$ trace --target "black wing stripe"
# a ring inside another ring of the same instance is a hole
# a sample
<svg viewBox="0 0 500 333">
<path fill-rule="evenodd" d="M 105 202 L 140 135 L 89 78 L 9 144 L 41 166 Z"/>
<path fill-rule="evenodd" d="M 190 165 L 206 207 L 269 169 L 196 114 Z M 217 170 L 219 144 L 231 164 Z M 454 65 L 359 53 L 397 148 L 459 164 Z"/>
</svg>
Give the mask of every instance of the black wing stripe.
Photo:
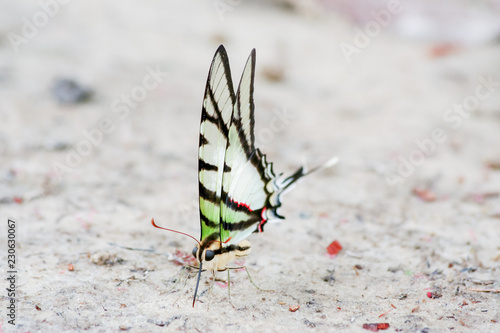
<svg viewBox="0 0 500 333">
<path fill-rule="evenodd" d="M 243 78 L 245 77 L 246 71 L 243 74 L 238 88 L 236 101 L 237 107 L 236 111 L 237 113 L 237 119 L 234 119 L 240 141 L 248 160 L 255 151 L 254 142 L 255 141 L 254 134 L 254 125 L 255 121 L 254 116 L 254 103 L 253 99 L 254 89 L 255 65 L 255 51 L 253 49 L 249 58 L 250 64 L 250 75 L 249 90 L 248 97 L 245 93 L 245 99 L 248 98 L 248 100 L 244 100 L 243 103 L 248 103 L 248 112 L 244 113 L 248 115 L 248 118 L 242 118 L 242 112 L 241 107 L 242 101 L 241 86 Z M 248 133 L 244 130 L 242 122 L 248 122 Z"/>
<path fill-rule="evenodd" d="M 204 136 L 204 135 L 200 133 L 199 142 L 199 147 L 203 146 L 207 144 L 209 144 L 209 142 Z"/>
<path fill-rule="evenodd" d="M 239 119 L 233 119 L 233 121 L 238 131 L 238 136 L 240 140 L 243 149 L 248 159 L 251 159 L 251 157 L 254 151 L 251 146 L 252 144 L 247 141 L 247 138 L 243 128 L 242 127 L 241 118 L 237 118 Z"/>
<path fill-rule="evenodd" d="M 200 218 L 208 227 L 213 228 L 217 228 L 218 225 L 219 224 L 212 221 L 207 217 L 200 211 Z"/>
<path fill-rule="evenodd" d="M 228 223 L 224 221 L 221 224 L 222 228 L 225 230 L 229 231 L 233 231 L 245 229 L 255 224 L 261 220 L 260 214 L 255 214 L 248 219 L 248 220 L 237 222 L 232 222 Z"/>
<path fill-rule="evenodd" d="M 207 112 L 205 112 L 204 114 L 203 112 L 202 119 L 201 124 L 202 124 L 206 121 L 212 123 L 220 129 L 219 124 L 219 118 L 211 115 Z"/>
<path fill-rule="evenodd" d="M 206 162 L 202 159 L 199 159 L 199 164 L 198 164 L 200 172 L 201 170 L 212 171 L 218 171 L 218 167 L 215 165 L 210 164 Z"/>
<path fill-rule="evenodd" d="M 208 189 L 200 182 L 199 183 L 199 196 L 205 200 L 217 205 L 219 204 L 220 200 L 221 199 L 217 197 L 216 192 Z"/>
<path fill-rule="evenodd" d="M 244 212 L 248 214 L 248 215 L 252 214 L 253 211 L 245 204 L 236 202 L 235 200 L 228 196 L 228 192 L 222 191 L 221 196 L 221 201 L 224 202 L 225 206 L 230 209 L 237 212 Z"/>
<path fill-rule="evenodd" d="M 200 245 L 201 250 L 208 246 L 213 242 L 219 240 L 220 236 L 220 234 L 218 231 L 212 233 L 206 237 L 201 241 L 201 247 Z M 199 251 L 199 253 L 202 253 L 202 251 Z"/>
<path fill-rule="evenodd" d="M 228 136 L 228 124 L 224 123 L 224 121 L 222 117 L 221 111 L 211 88 L 208 85 L 207 89 L 208 95 L 216 113 L 217 117 L 213 117 L 207 114 L 207 119 L 217 125 L 219 129 L 225 137 L 227 140 Z"/>
<path fill-rule="evenodd" d="M 227 89 L 228 88 L 230 92 L 234 92 L 233 84 L 233 80 L 231 77 L 231 68 L 229 68 L 229 59 L 226 50 L 221 44 L 215 53 L 220 55 L 222 61 L 220 62 L 224 67 L 224 76 L 226 77 L 226 81 L 228 85 Z M 234 93 L 232 93 L 231 96 L 234 101 Z"/>
<path fill-rule="evenodd" d="M 250 127 L 249 125 L 250 131 L 250 147 L 252 151 L 255 150 L 254 141 L 255 143 L 254 130 L 255 121 L 254 114 L 254 108 L 255 108 L 253 99 L 254 91 L 255 66 L 255 50 L 253 50 L 252 53 L 252 62 L 251 73 L 250 94 Z"/>
<path fill-rule="evenodd" d="M 257 170 L 263 183 L 267 185 L 271 181 L 275 179 L 276 177 L 273 171 L 272 163 L 267 163 L 265 155 L 262 154 L 258 148 L 252 153 L 252 155 L 248 158 Z M 267 194 L 271 194 L 270 193 L 265 185 L 264 190 Z M 265 172 L 269 165 L 269 174 Z"/>
<path fill-rule="evenodd" d="M 220 62 L 223 64 L 224 68 L 224 72 L 223 72 L 226 79 L 226 81 L 228 85 L 228 90 L 229 90 L 232 103 L 234 106 L 235 98 L 233 84 L 231 74 L 228 56 L 227 57 L 227 53 L 222 45 L 221 45 L 217 51 L 221 57 L 222 61 Z"/>
<path fill-rule="evenodd" d="M 219 254 L 228 253 L 236 250 L 239 251 L 245 251 L 251 248 L 250 246 L 242 246 L 235 244 L 228 245 L 230 246 L 220 248 L 214 251 L 214 252 L 217 256 Z"/>
</svg>

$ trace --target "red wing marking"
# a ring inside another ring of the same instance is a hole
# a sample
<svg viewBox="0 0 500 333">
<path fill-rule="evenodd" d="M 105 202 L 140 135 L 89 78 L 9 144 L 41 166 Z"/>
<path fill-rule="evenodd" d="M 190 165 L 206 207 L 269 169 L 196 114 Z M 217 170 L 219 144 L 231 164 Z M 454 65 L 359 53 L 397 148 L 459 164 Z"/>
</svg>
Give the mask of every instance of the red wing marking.
<svg viewBox="0 0 500 333">
<path fill-rule="evenodd" d="M 265 219 L 264 215 L 267 208 L 268 207 L 264 207 L 262 210 L 261 215 L 262 220 L 260 222 L 258 226 L 258 230 L 259 232 L 263 232 L 262 227 L 267 221 L 267 219 Z"/>
<path fill-rule="evenodd" d="M 254 211 L 249 207 L 249 205 L 247 204 L 242 202 L 238 202 L 232 199 L 230 199 L 231 204 L 236 204 L 238 208 L 239 207 L 244 207 L 250 212 Z"/>
</svg>

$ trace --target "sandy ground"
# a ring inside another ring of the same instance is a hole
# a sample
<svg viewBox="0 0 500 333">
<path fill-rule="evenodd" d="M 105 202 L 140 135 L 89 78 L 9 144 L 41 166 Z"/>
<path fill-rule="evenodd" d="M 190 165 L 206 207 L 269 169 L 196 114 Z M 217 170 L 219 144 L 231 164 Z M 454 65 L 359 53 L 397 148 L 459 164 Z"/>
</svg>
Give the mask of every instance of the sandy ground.
<svg viewBox="0 0 500 333">
<path fill-rule="evenodd" d="M 320 331 L 361 332 L 365 323 L 389 323 L 388 332 L 500 332 L 500 53 L 497 2 L 460 2 L 456 7 L 434 6 L 425 1 L 392 8 L 386 3 L 320 1 L 298 4 L 292 2 L 184 1 L 46 2 L 0 4 L 0 192 L 2 291 L 0 313 L 0 332 L 55 332 L 59 331 L 124 332 Z M 201 100 L 211 59 L 219 43 L 226 45 L 236 81 L 251 49 L 257 48 L 256 107 L 256 139 L 277 171 L 292 172 L 304 161 L 312 167 L 338 155 L 339 166 L 311 175 L 283 198 L 285 221 L 268 225 L 264 233 L 250 236 L 254 251 L 244 261 L 255 283 L 266 291 L 256 290 L 243 270 L 231 272 L 231 302 L 228 297 L 227 274 L 219 273 L 210 293 L 211 274 L 203 273 L 197 306 L 191 306 L 195 283 L 194 274 L 178 263 L 191 261 L 192 239 L 153 228 L 149 223 L 152 216 L 159 224 L 198 236 L 197 191 L 197 147 Z M 15 326 L 8 323 L 7 223 L 9 218 L 16 222 Z M 61 104 L 56 97 L 69 97 L 53 87 L 61 79 L 72 79 L 93 92 L 86 102 Z M 325 248 L 336 239 L 344 248 L 335 256 L 328 255 Z M 374 9 L 395 11 L 379 23 L 369 11 Z"/>
</svg>

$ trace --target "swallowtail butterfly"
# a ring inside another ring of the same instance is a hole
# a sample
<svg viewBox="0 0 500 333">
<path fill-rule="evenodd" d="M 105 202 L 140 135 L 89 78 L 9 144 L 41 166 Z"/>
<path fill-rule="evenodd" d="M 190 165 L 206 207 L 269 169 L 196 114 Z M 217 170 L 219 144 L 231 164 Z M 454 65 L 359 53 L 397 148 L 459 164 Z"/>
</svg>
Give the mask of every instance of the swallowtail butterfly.
<svg viewBox="0 0 500 333">
<path fill-rule="evenodd" d="M 235 94 L 226 49 L 221 45 L 217 50 L 210 67 L 203 100 L 199 141 L 198 167 L 199 187 L 199 208 L 201 228 L 201 236 L 197 246 L 192 250 L 199 263 L 199 273 L 193 301 L 193 307 L 195 301 L 202 269 L 214 272 L 226 270 L 229 263 L 236 258 L 248 255 L 251 249 L 250 243 L 246 239 L 251 233 L 264 231 L 264 227 L 269 220 L 284 219 L 277 211 L 281 205 L 280 198 L 281 194 L 299 179 L 320 168 L 331 166 L 337 162 L 336 157 L 324 165 L 307 172 L 303 166 L 288 177 L 276 176 L 272 165 L 254 144 L 254 103 L 253 99 L 256 52 L 252 50 L 244 68 L 238 87 Z"/>
</svg>

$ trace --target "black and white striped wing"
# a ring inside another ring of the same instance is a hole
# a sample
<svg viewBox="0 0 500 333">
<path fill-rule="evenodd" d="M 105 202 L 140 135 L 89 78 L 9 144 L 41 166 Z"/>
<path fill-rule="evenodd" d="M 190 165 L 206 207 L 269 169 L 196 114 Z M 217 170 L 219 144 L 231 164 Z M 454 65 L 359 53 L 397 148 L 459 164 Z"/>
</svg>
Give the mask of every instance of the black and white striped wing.
<svg viewBox="0 0 500 333">
<path fill-rule="evenodd" d="M 296 180 L 304 175 L 302 168 L 293 175 L 283 180 L 278 179 L 272 169 L 272 163 L 268 163 L 264 154 L 254 147 L 255 142 L 254 133 L 254 103 L 253 99 L 255 68 L 255 50 L 252 50 L 244 69 L 236 95 L 236 101 L 229 132 L 224 168 L 221 213 L 221 240 L 227 244 L 237 244 L 253 232 L 262 232 L 264 224 L 270 219 L 283 218 L 276 211 L 281 205 L 279 198 L 282 191 Z"/>
<path fill-rule="evenodd" d="M 236 99 L 234 92 L 227 54 L 222 44 L 216 52 L 211 65 L 207 81 L 203 102 L 199 143 L 199 195 L 201 230 L 201 241 L 208 237 L 219 240 L 221 208 L 222 187 L 225 157 L 231 119 Z"/>
</svg>

